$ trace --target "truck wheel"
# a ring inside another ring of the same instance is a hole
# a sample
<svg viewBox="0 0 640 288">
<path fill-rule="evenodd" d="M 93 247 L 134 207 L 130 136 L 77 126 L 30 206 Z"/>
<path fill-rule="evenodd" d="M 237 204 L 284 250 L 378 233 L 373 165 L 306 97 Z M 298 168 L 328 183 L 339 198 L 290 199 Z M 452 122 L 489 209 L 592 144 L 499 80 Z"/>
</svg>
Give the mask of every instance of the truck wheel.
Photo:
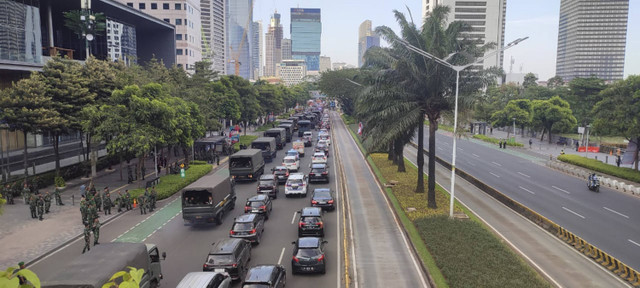
<svg viewBox="0 0 640 288">
<path fill-rule="evenodd" d="M 159 287 L 159 285 L 157 281 L 155 280 L 154 280 L 150 283 L 149 287 L 151 288 L 155 288 Z"/>
<path fill-rule="evenodd" d="M 235 208 L 235 200 L 233 200 L 230 204 L 230 209 L 228 210 L 234 210 Z"/>
<path fill-rule="evenodd" d="M 223 217 L 224 211 L 219 212 L 215 219 L 215 223 L 218 225 L 221 225 L 223 222 Z"/>
</svg>

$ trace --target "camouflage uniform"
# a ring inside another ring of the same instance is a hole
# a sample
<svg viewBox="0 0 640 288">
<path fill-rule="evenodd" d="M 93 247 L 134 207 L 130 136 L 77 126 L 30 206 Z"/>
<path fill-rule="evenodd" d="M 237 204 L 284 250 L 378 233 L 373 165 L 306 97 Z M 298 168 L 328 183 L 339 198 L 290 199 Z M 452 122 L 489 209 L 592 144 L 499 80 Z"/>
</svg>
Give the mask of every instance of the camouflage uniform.
<svg viewBox="0 0 640 288">
<path fill-rule="evenodd" d="M 94 246 L 99 244 L 98 239 L 99 239 L 100 231 L 101 224 L 97 218 L 96 218 L 93 223 L 93 227 L 92 228 L 94 236 Z"/>
<path fill-rule="evenodd" d="M 47 193 L 46 191 L 44 198 L 44 211 L 45 213 L 49 213 L 50 208 L 51 204 L 51 196 L 48 191 Z"/>
<path fill-rule="evenodd" d="M 124 198 L 124 202 L 126 207 L 127 212 L 128 211 L 132 209 L 132 203 L 133 199 L 127 189 L 125 192 Z"/>
<path fill-rule="evenodd" d="M 105 215 L 109 214 L 110 216 L 111 212 L 112 202 L 110 196 L 110 194 L 107 190 L 104 196 L 103 203 L 104 213 Z"/>
<path fill-rule="evenodd" d="M 156 186 L 154 186 L 151 191 L 150 198 L 151 205 L 150 206 L 150 211 L 151 211 L 155 210 L 156 206 L 157 194 L 155 187 Z"/>
<path fill-rule="evenodd" d="M 27 202 L 29 205 L 30 211 L 31 213 L 31 217 L 35 219 L 35 218 L 39 218 L 37 216 L 36 207 L 36 203 L 37 201 L 34 195 L 31 195 Z"/>
<path fill-rule="evenodd" d="M 87 211 L 88 213 L 87 204 L 86 202 L 83 198 L 80 203 L 80 210 L 82 218 L 82 222 L 83 224 L 87 224 Z"/>
<path fill-rule="evenodd" d="M 54 191 L 54 197 L 56 201 L 56 205 L 62 206 L 63 205 L 60 193 L 60 190 L 57 186 Z"/>
<path fill-rule="evenodd" d="M 94 200 L 96 204 L 97 211 L 101 212 L 102 202 L 102 195 L 98 192 L 94 192 Z"/>
<path fill-rule="evenodd" d="M 39 220 L 43 220 L 44 209 L 45 203 L 43 198 L 41 194 L 37 199 L 37 212 Z"/>
<path fill-rule="evenodd" d="M 82 252 L 84 255 L 85 251 L 90 251 L 90 245 L 91 229 L 88 223 L 86 223 L 85 225 L 84 234 L 83 232 L 84 237 L 85 245 Z"/>
<path fill-rule="evenodd" d="M 31 191 L 29 188 L 27 183 L 25 181 L 24 184 L 22 191 L 22 195 L 25 203 L 27 206 L 30 202 Z"/>
<path fill-rule="evenodd" d="M 137 199 L 138 199 L 138 205 L 140 209 L 141 215 L 144 214 L 146 214 L 146 200 L 144 195 L 139 195 Z"/>
<path fill-rule="evenodd" d="M 118 191 L 118 195 L 116 201 L 116 202 L 118 209 L 117 213 L 118 212 L 121 212 L 124 204 L 124 198 L 120 191 L 119 193 Z"/>
</svg>

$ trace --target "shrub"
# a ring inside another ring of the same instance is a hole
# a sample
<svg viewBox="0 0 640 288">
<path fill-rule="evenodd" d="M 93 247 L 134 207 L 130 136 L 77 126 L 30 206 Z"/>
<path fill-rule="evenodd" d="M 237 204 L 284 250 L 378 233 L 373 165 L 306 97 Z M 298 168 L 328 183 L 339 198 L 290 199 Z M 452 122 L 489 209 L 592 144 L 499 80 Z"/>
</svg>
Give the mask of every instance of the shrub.
<svg viewBox="0 0 640 288">
<path fill-rule="evenodd" d="M 158 195 L 158 199 L 164 199 L 169 197 L 200 178 L 209 173 L 212 169 L 212 165 L 207 164 L 193 163 L 199 161 L 193 161 L 186 173 L 185 178 L 181 178 L 179 174 L 174 174 L 162 176 L 160 177 L 160 181 L 156 188 Z M 132 197 L 136 198 L 144 192 L 144 188 L 137 188 L 129 191 Z"/>
<path fill-rule="evenodd" d="M 58 187 L 65 187 L 66 185 L 66 183 L 63 177 L 58 177 L 60 176 L 56 177 L 55 178 L 55 186 Z"/>
<path fill-rule="evenodd" d="M 604 163 L 598 160 L 586 158 L 582 156 L 566 154 L 558 156 L 558 160 L 582 167 L 602 173 L 634 182 L 640 183 L 640 172 L 630 168 L 620 167 L 615 166 Z"/>
<path fill-rule="evenodd" d="M 252 135 L 244 135 L 239 137 L 239 142 L 234 143 L 233 147 L 235 150 L 236 151 L 240 150 L 240 145 L 242 144 L 247 146 L 250 147 L 252 141 L 253 141 L 259 137 Z"/>
<path fill-rule="evenodd" d="M 473 135 L 473 138 L 481 140 L 487 142 L 495 144 L 498 144 L 501 139 L 494 138 L 479 134 L 475 135 Z M 517 142 L 507 141 L 507 146 L 523 147 L 523 144 Z"/>
<path fill-rule="evenodd" d="M 355 124 L 356 124 L 356 120 L 351 116 L 346 114 L 342 114 L 341 116 L 343 120 L 346 125 Z"/>
<path fill-rule="evenodd" d="M 267 130 L 272 128 L 272 123 L 276 128 L 279 124 L 279 121 L 273 121 L 275 122 L 266 123 L 266 124 L 259 127 L 254 131 L 259 132 L 263 132 Z"/>
</svg>

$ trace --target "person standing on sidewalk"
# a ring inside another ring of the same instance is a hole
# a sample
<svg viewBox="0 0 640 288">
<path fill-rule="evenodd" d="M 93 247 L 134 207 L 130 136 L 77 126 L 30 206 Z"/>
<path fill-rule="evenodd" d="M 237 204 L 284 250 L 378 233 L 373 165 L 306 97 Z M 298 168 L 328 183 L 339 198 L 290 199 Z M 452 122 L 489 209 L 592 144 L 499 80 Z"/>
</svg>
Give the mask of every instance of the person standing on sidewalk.
<svg viewBox="0 0 640 288">
<path fill-rule="evenodd" d="M 99 239 L 101 223 L 100 223 L 98 218 L 96 218 L 93 223 L 93 227 L 92 227 L 94 238 L 94 246 L 100 244 L 98 241 Z"/>
<path fill-rule="evenodd" d="M 31 197 L 31 190 L 29 189 L 27 181 L 26 180 L 23 183 L 23 187 L 22 194 L 23 196 L 24 202 L 27 206 L 30 202 Z"/>
<path fill-rule="evenodd" d="M 102 208 L 102 196 L 99 191 L 95 191 L 94 198 L 95 204 L 96 202 L 96 207 L 98 212 L 101 212 Z"/>
<path fill-rule="evenodd" d="M 87 223 L 87 203 L 85 199 L 83 197 L 80 202 L 80 208 L 82 223 L 85 224 Z"/>
<path fill-rule="evenodd" d="M 54 195 L 56 203 L 56 205 L 61 206 L 65 205 L 64 204 L 61 199 L 60 191 L 59 187 L 56 187 L 54 191 Z"/>
<path fill-rule="evenodd" d="M 110 196 L 110 194 L 107 187 L 106 189 L 105 187 L 105 193 L 103 201 L 104 214 L 107 215 L 107 214 L 111 215 L 111 211 L 112 203 Z"/>
<path fill-rule="evenodd" d="M 32 219 L 36 219 L 37 218 L 37 214 L 36 209 L 37 201 L 34 195 L 31 195 L 27 202 L 29 205 L 30 210 Z"/>
<path fill-rule="evenodd" d="M 85 223 L 85 227 L 83 235 L 84 235 L 85 246 L 84 247 L 82 253 L 83 255 L 86 251 L 90 251 L 91 229 L 89 223 Z"/>
<path fill-rule="evenodd" d="M 117 212 L 120 213 L 122 210 L 124 199 L 122 194 L 119 190 L 118 193 L 118 195 L 116 199 L 116 204 L 118 208 Z"/>
<path fill-rule="evenodd" d="M 128 211 L 132 210 L 132 204 L 133 200 L 128 190 L 125 190 L 125 201 L 124 201 L 126 205 L 126 210 Z"/>
<path fill-rule="evenodd" d="M 530 137 L 529 142 L 530 150 L 532 147 L 532 140 Z"/>
<path fill-rule="evenodd" d="M 79 190 L 80 189 L 81 196 L 85 196 L 86 190 L 86 185 L 84 183 L 80 186 Z"/>
<path fill-rule="evenodd" d="M 48 191 L 46 193 L 45 191 L 44 202 L 45 205 L 44 208 L 45 213 L 49 213 L 49 212 L 51 205 L 51 196 Z"/>
<path fill-rule="evenodd" d="M 137 199 L 139 208 L 140 208 L 141 215 L 146 214 L 146 201 L 144 194 L 140 194 Z"/>
<path fill-rule="evenodd" d="M 39 220 L 41 221 L 43 220 L 44 208 L 45 205 L 44 200 L 42 195 L 39 195 L 38 199 L 37 200 L 37 212 Z"/>
</svg>

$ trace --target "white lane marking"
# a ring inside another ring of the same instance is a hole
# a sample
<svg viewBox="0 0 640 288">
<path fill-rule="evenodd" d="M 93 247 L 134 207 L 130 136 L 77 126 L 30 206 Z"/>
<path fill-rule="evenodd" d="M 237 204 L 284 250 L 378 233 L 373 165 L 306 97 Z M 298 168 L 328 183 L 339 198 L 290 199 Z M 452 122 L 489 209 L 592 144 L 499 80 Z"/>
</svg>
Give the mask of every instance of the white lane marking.
<svg viewBox="0 0 640 288">
<path fill-rule="evenodd" d="M 478 158 L 481 157 L 479 155 L 472 153 L 472 155 Z"/>
<path fill-rule="evenodd" d="M 468 164 L 472 166 L 476 166 L 476 165 L 469 161 L 467 161 Z"/>
<path fill-rule="evenodd" d="M 563 192 L 567 194 L 570 194 L 570 192 L 555 186 L 552 186 L 552 188 L 556 189 Z"/>
<path fill-rule="evenodd" d="M 293 213 L 293 217 L 291 223 L 292 224 L 294 224 L 296 216 L 298 212 L 297 211 Z"/>
<path fill-rule="evenodd" d="M 525 177 L 530 178 L 530 176 L 521 172 L 516 172 L 519 174 Z"/>
<path fill-rule="evenodd" d="M 535 195 L 535 193 L 534 192 L 527 189 L 521 186 L 518 187 L 523 190 L 524 190 L 529 193 Z"/>
<path fill-rule="evenodd" d="M 502 166 L 502 165 L 496 162 L 494 162 L 492 161 L 491 163 L 498 166 Z"/>
<path fill-rule="evenodd" d="M 280 266 L 285 250 L 285 248 L 283 247 L 279 258 L 278 263 Z"/>
<path fill-rule="evenodd" d="M 611 212 L 619 215 L 628 219 L 629 219 L 629 216 L 623 214 L 607 207 L 602 207 L 605 209 Z"/>
<path fill-rule="evenodd" d="M 498 175 L 492 172 L 489 172 L 490 174 L 498 178 L 500 178 L 500 175 Z"/>
<path fill-rule="evenodd" d="M 628 239 L 628 241 L 638 246 L 640 246 L 640 244 L 630 239 Z"/>
<path fill-rule="evenodd" d="M 562 208 L 567 211 L 583 219 L 585 219 L 585 217 L 567 208 L 563 206 Z"/>
</svg>

